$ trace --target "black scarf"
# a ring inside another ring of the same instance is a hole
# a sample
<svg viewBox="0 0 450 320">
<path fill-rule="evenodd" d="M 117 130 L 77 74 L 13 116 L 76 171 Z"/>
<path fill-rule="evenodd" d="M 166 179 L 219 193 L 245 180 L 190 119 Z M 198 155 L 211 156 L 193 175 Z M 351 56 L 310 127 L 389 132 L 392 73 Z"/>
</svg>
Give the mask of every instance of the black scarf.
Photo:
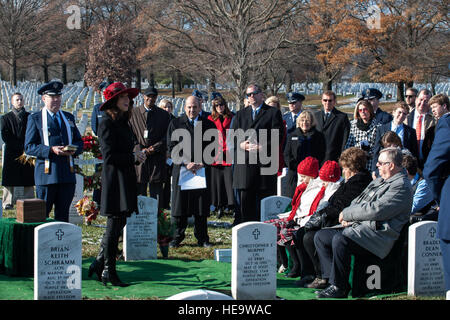
<svg viewBox="0 0 450 320">
<path fill-rule="evenodd" d="M 373 120 L 372 120 L 367 123 L 363 123 L 365 122 L 361 119 L 357 119 L 356 125 L 358 129 L 360 129 L 362 131 L 368 131 L 371 125 Z"/>
</svg>

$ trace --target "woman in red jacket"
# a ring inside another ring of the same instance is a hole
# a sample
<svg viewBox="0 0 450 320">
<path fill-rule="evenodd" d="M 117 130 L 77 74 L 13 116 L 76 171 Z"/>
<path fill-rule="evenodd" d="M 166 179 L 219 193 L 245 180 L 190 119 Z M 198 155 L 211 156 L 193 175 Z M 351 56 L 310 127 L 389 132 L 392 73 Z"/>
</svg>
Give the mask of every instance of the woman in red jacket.
<svg viewBox="0 0 450 320">
<path fill-rule="evenodd" d="M 208 116 L 208 119 L 214 123 L 219 132 L 218 138 L 219 140 L 219 151 L 211 168 L 211 187 L 212 205 L 214 205 L 219 219 L 226 211 L 232 211 L 234 206 L 234 201 L 232 185 L 231 155 L 227 154 L 228 150 L 226 143 L 226 132 L 230 127 L 232 119 L 234 115 L 229 109 L 225 100 L 219 93 L 214 93 L 214 98 L 212 101 L 212 114 Z"/>
</svg>

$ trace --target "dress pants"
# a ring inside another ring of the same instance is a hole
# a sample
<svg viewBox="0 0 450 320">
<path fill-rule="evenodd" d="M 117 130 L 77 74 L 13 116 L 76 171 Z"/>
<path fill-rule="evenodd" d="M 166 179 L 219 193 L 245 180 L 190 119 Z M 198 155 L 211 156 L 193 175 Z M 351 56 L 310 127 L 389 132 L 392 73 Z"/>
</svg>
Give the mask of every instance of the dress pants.
<svg viewBox="0 0 450 320">
<path fill-rule="evenodd" d="M 261 200 L 267 197 L 271 196 L 276 195 L 276 184 L 275 187 L 270 189 L 260 189 L 256 186 L 251 188 L 244 189 L 240 189 L 240 206 L 241 222 L 246 222 L 255 221 L 260 222 L 260 206 Z"/>
<path fill-rule="evenodd" d="M 158 200 L 158 210 L 160 209 L 162 204 L 163 185 L 162 181 L 157 183 L 138 183 L 137 185 L 137 189 L 138 195 L 147 196 L 147 186 L 148 184 L 150 197 Z"/>
<path fill-rule="evenodd" d="M 300 276 L 303 277 L 308 276 L 312 276 L 316 275 L 315 270 L 314 272 L 313 264 L 307 251 L 305 248 L 304 238 L 305 236 L 305 231 L 304 227 L 300 227 L 295 233 L 294 231 L 293 237 L 297 254 L 299 260 L 300 266 Z"/>
<path fill-rule="evenodd" d="M 351 255 L 354 254 L 366 256 L 373 256 L 373 254 L 342 234 L 343 228 L 334 228 L 330 229 L 324 229 L 317 231 L 314 240 L 315 245 L 320 260 L 322 272 L 322 279 L 329 279 L 328 282 L 344 290 L 349 290 L 350 286 L 348 281 L 351 269 Z"/>
<path fill-rule="evenodd" d="M 17 199 L 14 198 L 14 189 L 19 187 L 11 186 L 4 186 L 3 189 L 3 193 L 2 202 L 3 208 L 4 210 L 7 205 L 14 206 Z M 34 186 L 25 186 L 24 189 L 24 199 L 31 199 L 35 197 L 34 190 Z"/>
<path fill-rule="evenodd" d="M 209 242 L 209 238 L 207 230 L 207 216 L 205 215 L 199 216 L 194 214 L 194 235 L 200 245 L 206 242 Z M 174 239 L 178 244 L 182 242 L 185 237 L 185 233 L 188 223 L 188 216 L 178 216 L 176 217 L 172 216 L 171 218 L 175 226 L 175 235 Z"/>
<path fill-rule="evenodd" d="M 75 190 L 75 183 L 59 183 L 61 184 L 40 185 L 36 185 L 36 194 L 37 198 L 41 199 L 46 201 L 46 214 L 48 218 L 51 211 L 54 204 L 55 207 L 54 210 L 54 217 L 56 221 L 69 222 L 69 212 L 72 201 L 74 196 Z"/>
</svg>

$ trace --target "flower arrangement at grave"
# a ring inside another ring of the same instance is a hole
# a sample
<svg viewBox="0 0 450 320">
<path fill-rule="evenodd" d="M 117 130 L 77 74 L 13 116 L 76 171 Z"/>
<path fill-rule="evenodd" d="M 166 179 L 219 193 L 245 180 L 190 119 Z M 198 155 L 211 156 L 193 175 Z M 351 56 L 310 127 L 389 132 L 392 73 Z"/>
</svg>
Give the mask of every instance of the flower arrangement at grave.
<svg viewBox="0 0 450 320">
<path fill-rule="evenodd" d="M 174 227 L 171 222 L 170 212 L 166 210 L 162 209 L 160 209 L 158 213 L 157 235 L 157 241 L 160 245 L 165 246 L 169 244 L 169 243 L 173 238 Z"/>
<path fill-rule="evenodd" d="M 92 153 L 93 157 L 98 159 L 102 159 L 99 142 L 97 137 L 93 136 L 91 132 L 88 132 L 87 134 L 82 137 L 83 145 L 83 151 Z"/>
<path fill-rule="evenodd" d="M 101 172 L 96 172 L 91 176 L 84 175 L 84 190 L 92 191 L 95 190 L 101 189 Z"/>
<path fill-rule="evenodd" d="M 77 211 L 80 216 L 84 216 L 85 218 L 86 223 L 89 224 L 94 220 L 95 220 L 99 212 L 99 209 L 96 202 L 92 200 L 87 196 L 85 196 L 79 200 L 74 206 L 76 207 Z"/>
</svg>

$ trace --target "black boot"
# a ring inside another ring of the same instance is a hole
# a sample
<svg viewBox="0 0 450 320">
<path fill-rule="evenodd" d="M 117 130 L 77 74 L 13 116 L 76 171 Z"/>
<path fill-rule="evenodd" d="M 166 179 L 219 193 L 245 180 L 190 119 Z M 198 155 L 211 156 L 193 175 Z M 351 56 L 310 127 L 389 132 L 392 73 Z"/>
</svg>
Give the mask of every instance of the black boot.
<svg viewBox="0 0 450 320">
<path fill-rule="evenodd" d="M 286 277 L 291 278 L 295 278 L 300 276 L 300 268 L 299 259 L 297 255 L 297 253 L 294 247 L 289 244 L 286 243 L 285 246 L 288 251 L 291 258 L 293 264 L 292 268 L 288 274 L 287 273 Z"/>
<path fill-rule="evenodd" d="M 101 276 L 101 277 L 103 285 L 106 286 L 109 281 L 114 286 L 126 287 L 130 285 L 129 284 L 122 282 L 118 276 L 116 270 L 115 265 L 113 266 L 108 266 L 106 263 Z"/>
<path fill-rule="evenodd" d="M 94 272 L 96 273 L 98 280 L 98 281 L 102 281 L 102 274 L 104 267 L 104 249 L 102 245 L 101 244 L 100 250 L 96 258 L 92 264 L 90 265 L 88 273 L 88 277 L 91 278 Z"/>
</svg>

